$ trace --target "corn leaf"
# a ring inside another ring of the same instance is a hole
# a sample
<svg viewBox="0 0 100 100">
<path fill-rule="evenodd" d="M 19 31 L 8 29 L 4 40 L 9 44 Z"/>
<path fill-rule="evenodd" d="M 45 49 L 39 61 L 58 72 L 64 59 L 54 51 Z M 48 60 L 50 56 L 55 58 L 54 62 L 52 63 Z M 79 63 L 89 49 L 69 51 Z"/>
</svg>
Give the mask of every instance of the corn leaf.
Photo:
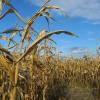
<svg viewBox="0 0 100 100">
<path fill-rule="evenodd" d="M 5 40 L 7 40 L 7 37 L 5 36 L 0 36 L 0 39 Z"/>
<path fill-rule="evenodd" d="M 10 37 L 9 39 L 8 37 L 8 46 L 7 44 L 8 48 L 9 48 L 9 47 L 11 43 L 11 41 L 14 45 L 18 44 L 14 41 L 14 37 L 17 33 L 18 32 L 14 32 Z"/>
<path fill-rule="evenodd" d="M 39 17 L 39 16 L 43 16 L 41 15 L 46 12 L 47 9 L 59 9 L 59 7 L 55 6 L 48 6 L 41 8 L 35 15 L 31 17 L 27 23 L 27 24 L 22 34 L 23 34 L 22 41 L 23 43 L 24 41 L 26 36 L 29 31 L 30 28 L 35 19 Z M 46 20 L 48 21 L 47 17 Z"/>
<path fill-rule="evenodd" d="M 2 0 L 2 4 L 3 3 L 12 8 L 14 8 L 10 2 L 7 1 L 9 0 Z"/>
<path fill-rule="evenodd" d="M 17 46 L 19 44 L 16 44 L 12 46 L 7 49 L 11 49 Z"/>
<path fill-rule="evenodd" d="M 2 12 L 2 0 L 0 0 L 0 12 Z"/>
<path fill-rule="evenodd" d="M 5 53 L 10 54 L 10 52 L 8 52 L 5 48 L 1 47 L 0 46 L 0 51 L 5 52 Z"/>
<path fill-rule="evenodd" d="M 52 40 L 54 39 L 48 38 L 47 39 L 55 44 L 57 44 L 56 41 Z"/>
<path fill-rule="evenodd" d="M 54 34 L 59 34 L 63 33 L 67 35 L 76 36 L 75 34 L 67 31 L 60 30 L 60 31 L 51 32 L 45 35 L 44 35 L 41 37 L 37 39 L 36 40 L 36 41 L 32 43 L 32 44 L 26 52 L 18 59 L 16 63 L 18 63 L 20 61 L 30 53 L 36 46 L 37 45 L 43 40 L 47 38 L 48 38 Z M 45 30 L 45 32 L 46 32 L 46 31 Z"/>
<path fill-rule="evenodd" d="M 9 64 L 4 56 L 0 56 L 0 68 L 7 73 L 8 76 L 10 76 L 10 81 L 13 82 L 13 75 L 12 77 L 13 71 L 11 67 L 12 64 Z M 1 66 L 2 66 L 2 67 L 1 68 Z"/>
<path fill-rule="evenodd" d="M 12 54 L 6 49 L 2 47 L 0 47 L 0 51 L 4 52 L 6 54 L 10 57 L 13 58 Z"/>
<path fill-rule="evenodd" d="M 7 29 L 2 32 L 0 32 L 0 34 L 2 34 L 6 33 L 7 34 L 17 32 L 22 31 L 22 29 L 12 28 L 11 29 Z"/>
<path fill-rule="evenodd" d="M 10 2 L 7 1 L 9 0 L 2 0 L 3 3 L 10 7 L 13 11 L 13 12 L 19 19 L 20 20 L 24 23 L 26 23 L 22 17 L 19 13 Z"/>
<path fill-rule="evenodd" d="M 21 21 L 24 23 L 26 23 L 24 19 L 22 17 L 18 12 L 17 10 L 13 9 L 14 13 L 19 19 Z"/>
<path fill-rule="evenodd" d="M 47 9 L 60 9 L 60 7 L 56 6 L 46 6 Z"/>
<path fill-rule="evenodd" d="M 0 15 L 0 21 L 2 19 L 7 15 L 14 12 L 12 11 L 14 10 L 10 9 L 8 10 L 3 14 Z"/>
</svg>

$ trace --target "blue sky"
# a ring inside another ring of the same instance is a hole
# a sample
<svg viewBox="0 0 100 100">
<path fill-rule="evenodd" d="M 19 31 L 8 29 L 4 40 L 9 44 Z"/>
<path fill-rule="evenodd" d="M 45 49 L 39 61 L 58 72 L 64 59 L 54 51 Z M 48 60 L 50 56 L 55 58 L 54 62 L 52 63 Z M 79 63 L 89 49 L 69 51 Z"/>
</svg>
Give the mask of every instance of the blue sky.
<svg viewBox="0 0 100 100">
<path fill-rule="evenodd" d="M 53 0 L 49 3 L 52 5 L 57 5 L 61 7 L 64 13 L 62 14 L 59 12 L 54 12 L 53 15 L 56 20 L 56 22 L 53 22 L 53 20 L 50 24 L 50 31 L 58 30 L 61 29 L 69 31 L 76 33 L 79 37 L 79 38 L 72 37 L 64 35 L 65 34 L 59 35 L 54 35 L 52 38 L 56 40 L 57 44 L 56 47 L 65 54 L 74 54 L 88 52 L 95 53 L 96 51 L 97 46 L 99 46 L 100 44 L 100 40 L 99 42 L 100 36 L 100 29 L 99 31 L 100 25 L 100 0 Z M 44 0 L 12 0 L 12 3 L 17 9 L 21 14 L 26 21 L 38 10 Z M 11 14 L 7 16 L 2 20 L 0 20 L 0 31 L 2 31 L 7 28 L 11 27 L 17 22 L 21 24 L 17 17 L 14 14 L 11 18 Z M 46 28 L 47 29 L 48 29 L 46 21 L 40 18 L 36 20 L 36 21 L 33 25 L 38 32 Z M 66 15 L 67 13 L 68 17 L 64 15 Z M 5 9 L 7 9 L 6 7 Z"/>
</svg>

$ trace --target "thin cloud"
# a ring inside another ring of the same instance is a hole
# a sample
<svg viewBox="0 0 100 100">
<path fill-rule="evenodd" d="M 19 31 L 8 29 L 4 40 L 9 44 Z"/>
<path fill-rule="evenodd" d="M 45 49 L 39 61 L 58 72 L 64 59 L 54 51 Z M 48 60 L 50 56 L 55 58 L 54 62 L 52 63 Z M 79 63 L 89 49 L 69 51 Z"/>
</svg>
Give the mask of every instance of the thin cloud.
<svg viewBox="0 0 100 100">
<path fill-rule="evenodd" d="M 83 54 L 84 52 L 84 54 L 89 52 L 91 51 L 87 48 L 74 47 L 70 49 L 71 53 L 76 54 Z"/>
<path fill-rule="evenodd" d="M 95 41 L 97 39 L 93 38 L 88 38 L 89 41 Z"/>
</svg>

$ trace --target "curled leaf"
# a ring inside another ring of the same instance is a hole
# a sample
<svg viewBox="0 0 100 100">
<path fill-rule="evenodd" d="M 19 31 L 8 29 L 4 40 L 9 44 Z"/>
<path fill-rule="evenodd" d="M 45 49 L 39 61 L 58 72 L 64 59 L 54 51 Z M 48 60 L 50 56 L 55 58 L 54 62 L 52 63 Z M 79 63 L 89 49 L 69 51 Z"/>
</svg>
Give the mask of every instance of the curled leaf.
<svg viewBox="0 0 100 100">
<path fill-rule="evenodd" d="M 7 15 L 14 12 L 12 11 L 14 10 L 10 9 L 8 10 L 3 14 L 0 15 L 0 21 L 2 19 Z"/>
<path fill-rule="evenodd" d="M 48 38 L 54 34 L 59 34 L 63 33 L 67 35 L 76 36 L 75 34 L 67 31 L 59 30 L 61 31 L 56 31 L 48 33 L 49 34 L 44 35 L 41 37 L 37 39 L 36 40 L 36 41 L 32 43 L 32 44 L 24 54 L 18 59 L 16 63 L 18 63 L 20 61 L 30 53 L 36 46 L 37 45 L 43 40 L 47 38 Z M 45 31 L 46 33 L 46 30 Z"/>
<path fill-rule="evenodd" d="M 55 6 L 47 6 L 42 8 L 36 13 L 36 14 L 31 17 L 27 23 L 27 24 L 22 34 L 23 34 L 22 41 L 23 43 L 25 39 L 25 38 L 27 35 L 31 26 L 36 18 L 39 18 L 37 17 L 44 15 L 42 14 L 46 12 L 46 10 L 51 9 L 59 9 L 59 7 Z M 45 17 L 47 21 L 48 21 L 47 17 Z M 50 16 L 49 15 L 49 17 L 50 17 Z"/>
</svg>

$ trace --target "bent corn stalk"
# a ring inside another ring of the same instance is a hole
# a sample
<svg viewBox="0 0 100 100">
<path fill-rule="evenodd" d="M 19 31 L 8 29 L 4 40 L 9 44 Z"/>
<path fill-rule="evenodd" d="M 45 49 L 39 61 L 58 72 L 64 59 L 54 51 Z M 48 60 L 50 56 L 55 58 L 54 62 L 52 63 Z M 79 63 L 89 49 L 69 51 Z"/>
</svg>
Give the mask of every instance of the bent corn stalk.
<svg viewBox="0 0 100 100">
<path fill-rule="evenodd" d="M 16 63 L 18 63 L 20 61 L 30 53 L 35 47 L 37 45 L 43 40 L 47 38 L 48 38 L 54 34 L 59 34 L 63 33 L 67 35 L 76 36 L 75 34 L 67 31 L 60 30 L 60 31 L 51 32 L 45 35 L 44 35 L 38 39 L 36 39 L 36 41 L 32 43 L 32 44 L 26 52 L 18 59 Z"/>
</svg>

